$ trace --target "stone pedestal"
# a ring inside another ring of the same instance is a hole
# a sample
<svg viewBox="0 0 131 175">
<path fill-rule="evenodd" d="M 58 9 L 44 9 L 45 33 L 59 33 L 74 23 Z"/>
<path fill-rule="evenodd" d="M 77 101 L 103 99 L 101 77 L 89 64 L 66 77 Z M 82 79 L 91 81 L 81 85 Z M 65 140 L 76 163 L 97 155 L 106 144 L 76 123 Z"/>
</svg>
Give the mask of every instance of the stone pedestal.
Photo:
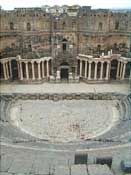
<svg viewBox="0 0 131 175">
<path fill-rule="evenodd" d="M 50 76 L 50 82 L 53 83 L 55 82 L 55 77 L 54 76 Z"/>
<path fill-rule="evenodd" d="M 79 76 L 75 76 L 74 81 L 75 83 L 79 83 L 80 76 L 79 78 Z"/>
<path fill-rule="evenodd" d="M 72 83 L 73 81 L 73 76 L 71 71 L 69 74 L 69 82 Z"/>
<path fill-rule="evenodd" d="M 56 82 L 58 82 L 59 84 L 60 80 L 60 71 L 58 69 L 56 77 Z"/>
</svg>

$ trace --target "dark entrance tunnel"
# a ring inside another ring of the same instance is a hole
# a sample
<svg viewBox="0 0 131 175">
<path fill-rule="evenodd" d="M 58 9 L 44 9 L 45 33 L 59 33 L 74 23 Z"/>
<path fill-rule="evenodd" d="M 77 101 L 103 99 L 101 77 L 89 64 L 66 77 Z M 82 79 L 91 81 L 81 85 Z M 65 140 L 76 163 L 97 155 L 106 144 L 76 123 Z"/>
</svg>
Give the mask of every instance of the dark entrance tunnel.
<svg viewBox="0 0 131 175">
<path fill-rule="evenodd" d="M 65 62 L 60 65 L 60 71 L 61 69 L 60 74 L 61 79 L 68 79 L 69 73 L 69 64 Z"/>
</svg>

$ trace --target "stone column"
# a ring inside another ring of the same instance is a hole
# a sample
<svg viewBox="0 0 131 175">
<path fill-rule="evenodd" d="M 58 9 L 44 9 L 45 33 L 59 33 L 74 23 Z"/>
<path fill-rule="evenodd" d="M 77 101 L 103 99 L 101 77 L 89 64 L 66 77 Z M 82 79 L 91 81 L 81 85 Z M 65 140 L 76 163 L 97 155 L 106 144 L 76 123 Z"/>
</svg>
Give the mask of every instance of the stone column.
<svg viewBox="0 0 131 175">
<path fill-rule="evenodd" d="M 20 72 L 19 63 L 17 61 L 17 66 L 18 70 L 17 68 L 18 72 L 18 78 L 20 78 Z"/>
<path fill-rule="evenodd" d="M 6 67 L 4 62 L 3 65 L 3 69 L 4 75 L 4 79 L 7 80 Z"/>
<path fill-rule="evenodd" d="M 25 62 L 26 66 L 26 79 L 29 80 L 29 75 L 28 66 L 28 62 Z"/>
<path fill-rule="evenodd" d="M 87 59 L 85 62 L 85 78 L 87 78 Z"/>
<path fill-rule="evenodd" d="M 10 76 L 12 79 L 12 70 L 11 61 L 9 61 L 10 72 Z"/>
<path fill-rule="evenodd" d="M 124 63 L 123 68 L 122 79 L 126 78 L 125 77 L 126 64 L 127 63 Z"/>
<path fill-rule="evenodd" d="M 130 70 L 130 74 L 129 78 L 131 79 L 131 68 Z"/>
<path fill-rule="evenodd" d="M 103 78 L 103 62 L 101 62 L 101 66 L 100 75 L 100 80 L 104 79 Z"/>
<path fill-rule="evenodd" d="M 95 62 L 95 71 L 94 76 L 94 80 L 97 80 L 97 66 L 98 62 Z"/>
<path fill-rule="evenodd" d="M 49 61 L 47 60 L 46 64 L 47 62 L 47 77 L 49 77 Z"/>
<path fill-rule="evenodd" d="M 40 66 L 40 62 L 37 62 L 38 66 L 38 79 L 41 80 L 41 73 Z"/>
<path fill-rule="evenodd" d="M 88 73 L 88 80 L 92 79 L 91 78 L 91 62 L 89 62 L 89 66 Z"/>
<path fill-rule="evenodd" d="M 5 64 L 6 70 L 7 75 L 6 73 L 7 76 L 7 79 L 9 79 L 9 69 L 7 61 Z"/>
<path fill-rule="evenodd" d="M 122 77 L 122 73 L 123 67 L 123 63 L 121 61 L 120 73 L 120 80 Z"/>
<path fill-rule="evenodd" d="M 120 61 L 118 62 L 117 71 L 116 78 L 119 78 L 120 66 Z"/>
<path fill-rule="evenodd" d="M 32 79 L 35 80 L 35 76 L 34 67 L 34 62 L 31 62 L 32 68 Z"/>
<path fill-rule="evenodd" d="M 44 61 L 42 61 L 42 78 L 44 78 L 45 77 L 44 72 Z"/>
<path fill-rule="evenodd" d="M 82 77 L 82 60 L 80 60 L 80 77 Z"/>
<path fill-rule="evenodd" d="M 19 62 L 20 67 L 19 65 L 20 71 L 20 80 L 23 80 L 23 73 L 22 66 L 22 62 Z"/>
<path fill-rule="evenodd" d="M 108 80 L 109 78 L 109 74 L 110 62 L 107 62 L 106 72 L 106 76 L 105 80 Z"/>
</svg>

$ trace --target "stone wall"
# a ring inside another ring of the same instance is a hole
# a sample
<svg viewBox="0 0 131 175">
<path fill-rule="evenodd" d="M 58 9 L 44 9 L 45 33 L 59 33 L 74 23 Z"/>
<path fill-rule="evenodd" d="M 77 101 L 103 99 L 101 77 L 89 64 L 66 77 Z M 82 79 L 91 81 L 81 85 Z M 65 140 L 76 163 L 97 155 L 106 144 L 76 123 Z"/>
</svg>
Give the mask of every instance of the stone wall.
<svg viewBox="0 0 131 175">
<path fill-rule="evenodd" d="M 107 52 L 108 50 L 112 48 L 114 52 L 120 52 L 122 53 L 129 52 L 130 48 L 130 44 L 131 20 L 131 12 L 112 12 L 108 10 L 92 10 L 88 8 L 84 10 L 84 7 L 80 7 L 75 16 L 71 16 L 68 12 L 59 12 L 55 14 L 51 12 L 46 12 L 40 8 L 15 9 L 11 11 L 1 11 L 1 40 L 2 42 L 0 50 L 1 52 L 1 57 L 5 57 L 18 51 L 24 56 L 29 58 L 28 54 L 31 52 L 37 57 L 42 56 L 52 55 L 59 58 L 59 54 L 63 52 L 63 39 L 67 39 L 67 46 L 66 51 L 72 55 L 73 59 L 75 59 L 75 55 L 79 53 L 92 54 L 99 54 L 103 51 Z"/>
</svg>

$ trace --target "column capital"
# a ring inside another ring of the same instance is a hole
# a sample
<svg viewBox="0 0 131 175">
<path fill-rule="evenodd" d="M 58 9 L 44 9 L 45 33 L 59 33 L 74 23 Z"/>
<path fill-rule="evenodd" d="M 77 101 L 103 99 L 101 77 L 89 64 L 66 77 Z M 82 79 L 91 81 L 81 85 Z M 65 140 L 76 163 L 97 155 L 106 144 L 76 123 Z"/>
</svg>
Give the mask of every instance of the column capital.
<svg viewBox="0 0 131 175">
<path fill-rule="evenodd" d="M 40 61 L 35 61 L 39 64 L 42 62 Z"/>
<path fill-rule="evenodd" d="M 110 61 L 106 61 L 108 65 L 109 64 L 112 63 Z"/>
<path fill-rule="evenodd" d="M 92 61 L 88 61 L 89 64 L 92 64 L 94 62 Z"/>
<path fill-rule="evenodd" d="M 98 64 L 99 61 L 95 61 L 95 64 Z"/>
<path fill-rule="evenodd" d="M 122 63 L 126 64 L 129 62 L 125 61 Z"/>
</svg>

